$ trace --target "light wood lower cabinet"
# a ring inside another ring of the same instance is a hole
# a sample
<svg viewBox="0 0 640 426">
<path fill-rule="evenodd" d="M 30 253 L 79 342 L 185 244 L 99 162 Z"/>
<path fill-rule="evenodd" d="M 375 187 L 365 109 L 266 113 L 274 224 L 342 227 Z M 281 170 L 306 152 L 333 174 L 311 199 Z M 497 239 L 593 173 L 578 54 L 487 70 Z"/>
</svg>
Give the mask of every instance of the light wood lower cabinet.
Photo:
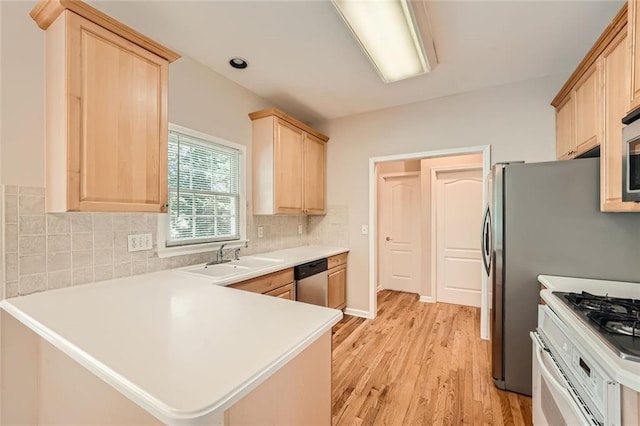
<svg viewBox="0 0 640 426">
<path fill-rule="evenodd" d="M 229 285 L 229 287 L 252 292 L 264 294 L 272 296 L 294 300 L 294 287 L 293 283 L 294 279 L 293 268 L 288 269 L 241 282 Z"/>
<path fill-rule="evenodd" d="M 328 301 L 329 307 L 337 309 L 343 309 L 346 305 L 346 290 L 347 272 L 346 265 L 342 265 L 330 270 L 328 274 Z"/>
<path fill-rule="evenodd" d="M 336 309 L 343 309 L 346 305 L 347 268 L 347 252 L 328 258 L 328 307 Z"/>
<path fill-rule="evenodd" d="M 294 285 L 295 284 L 291 283 L 284 286 L 278 288 L 269 292 L 263 294 L 267 295 L 290 300 L 295 300 L 294 295 Z"/>
</svg>

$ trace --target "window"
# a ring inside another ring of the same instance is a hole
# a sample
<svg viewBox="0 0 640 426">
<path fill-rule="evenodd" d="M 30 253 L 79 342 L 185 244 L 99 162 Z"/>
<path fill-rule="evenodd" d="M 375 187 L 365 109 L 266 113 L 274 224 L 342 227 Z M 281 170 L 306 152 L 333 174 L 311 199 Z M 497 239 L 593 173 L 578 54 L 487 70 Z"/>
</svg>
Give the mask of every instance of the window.
<svg viewBox="0 0 640 426">
<path fill-rule="evenodd" d="M 243 231 L 241 224 L 243 209 L 241 167 L 244 150 L 241 146 L 170 124 L 168 146 L 168 215 L 165 226 L 165 246 L 170 247 L 192 245 L 215 242 L 241 240 Z"/>
</svg>

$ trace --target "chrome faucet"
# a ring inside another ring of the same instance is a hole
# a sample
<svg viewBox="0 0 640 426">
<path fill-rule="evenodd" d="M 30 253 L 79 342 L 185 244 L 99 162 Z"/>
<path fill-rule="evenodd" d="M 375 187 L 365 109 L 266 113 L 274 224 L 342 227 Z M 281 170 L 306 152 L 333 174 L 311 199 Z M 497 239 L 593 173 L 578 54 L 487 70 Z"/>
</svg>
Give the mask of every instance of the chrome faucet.
<svg viewBox="0 0 640 426">
<path fill-rule="evenodd" d="M 212 261 L 207 263 L 206 266 L 224 263 L 231 262 L 231 259 L 224 259 L 225 256 L 233 250 L 234 256 L 234 260 L 239 260 L 239 254 L 241 249 L 240 247 L 233 249 L 229 249 L 225 254 L 224 248 L 226 245 L 226 243 L 222 243 L 216 253 L 216 259 Z"/>
<path fill-rule="evenodd" d="M 224 253 L 224 251 L 223 250 L 226 244 L 221 244 L 217 252 L 216 259 L 216 263 L 223 263 Z"/>
</svg>

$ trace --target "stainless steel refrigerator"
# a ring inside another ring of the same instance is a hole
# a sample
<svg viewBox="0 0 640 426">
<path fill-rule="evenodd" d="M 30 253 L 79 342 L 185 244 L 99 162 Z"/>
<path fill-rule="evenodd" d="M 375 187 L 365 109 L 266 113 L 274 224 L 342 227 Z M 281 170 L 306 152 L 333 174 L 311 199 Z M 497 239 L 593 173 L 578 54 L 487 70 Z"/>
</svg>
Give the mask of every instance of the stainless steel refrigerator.
<svg viewBox="0 0 640 426">
<path fill-rule="evenodd" d="M 536 278 L 540 274 L 640 282 L 640 213 L 600 213 L 599 157 L 558 162 L 497 164 L 493 167 L 490 179 L 490 203 L 485 210 L 482 250 L 491 290 L 491 325 L 492 371 L 495 384 L 500 388 L 531 396 L 532 349 L 528 333 L 536 328 L 540 285 Z"/>
</svg>

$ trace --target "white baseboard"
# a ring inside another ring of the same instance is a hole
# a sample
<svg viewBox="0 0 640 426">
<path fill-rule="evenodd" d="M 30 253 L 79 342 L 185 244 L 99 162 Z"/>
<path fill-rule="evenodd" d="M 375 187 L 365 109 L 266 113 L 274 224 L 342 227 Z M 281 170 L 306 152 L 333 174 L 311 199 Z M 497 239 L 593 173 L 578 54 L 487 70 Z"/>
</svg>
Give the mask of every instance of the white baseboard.
<svg viewBox="0 0 640 426">
<path fill-rule="evenodd" d="M 431 296 L 420 296 L 419 302 L 429 303 L 435 303 L 435 302 Z"/>
<path fill-rule="evenodd" d="M 369 311 L 355 309 L 347 308 L 344 310 L 344 314 L 352 316 L 360 317 L 370 319 L 374 318 L 375 317 L 371 316 Z"/>
</svg>

